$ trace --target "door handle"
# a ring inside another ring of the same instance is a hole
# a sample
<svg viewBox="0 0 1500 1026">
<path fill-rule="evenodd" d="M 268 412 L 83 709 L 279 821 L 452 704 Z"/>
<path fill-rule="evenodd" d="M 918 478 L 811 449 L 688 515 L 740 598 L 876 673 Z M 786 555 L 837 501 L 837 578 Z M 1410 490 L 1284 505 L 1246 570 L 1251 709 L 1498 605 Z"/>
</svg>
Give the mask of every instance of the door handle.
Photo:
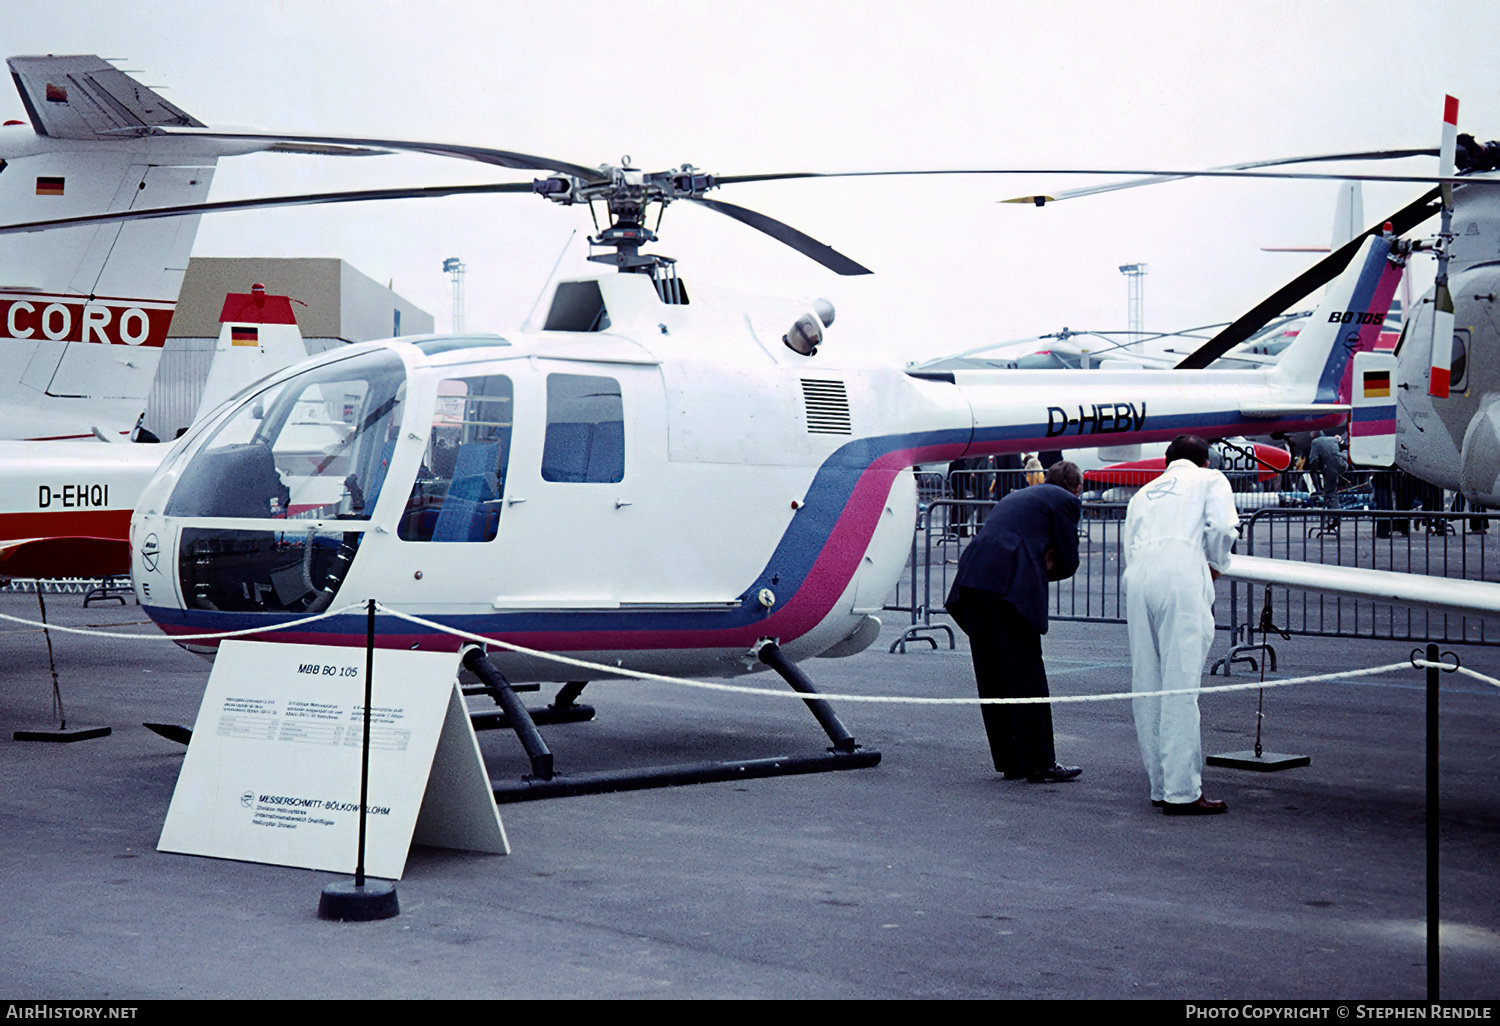
<svg viewBox="0 0 1500 1026">
<path fill-rule="evenodd" d="M 523 497 L 511 497 L 506 499 L 507 506 L 512 506 L 519 503 L 523 503 L 528 500 Z"/>
</svg>

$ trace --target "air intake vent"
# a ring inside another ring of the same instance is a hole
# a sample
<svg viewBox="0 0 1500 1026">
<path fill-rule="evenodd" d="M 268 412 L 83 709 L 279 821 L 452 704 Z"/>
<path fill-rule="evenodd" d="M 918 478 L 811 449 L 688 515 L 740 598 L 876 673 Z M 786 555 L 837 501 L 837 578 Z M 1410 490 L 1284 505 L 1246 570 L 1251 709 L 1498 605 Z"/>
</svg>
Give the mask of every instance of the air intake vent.
<svg viewBox="0 0 1500 1026">
<path fill-rule="evenodd" d="M 844 382 L 836 380 L 801 379 L 806 408 L 807 425 L 809 433 L 818 433 L 852 435 L 849 406 Z"/>
</svg>

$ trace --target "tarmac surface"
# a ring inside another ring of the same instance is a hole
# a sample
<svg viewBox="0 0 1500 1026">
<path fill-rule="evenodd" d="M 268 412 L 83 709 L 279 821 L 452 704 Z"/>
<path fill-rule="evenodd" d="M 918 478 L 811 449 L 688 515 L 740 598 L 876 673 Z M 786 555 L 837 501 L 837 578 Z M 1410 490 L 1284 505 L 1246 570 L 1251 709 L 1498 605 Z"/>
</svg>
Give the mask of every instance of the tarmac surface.
<svg viewBox="0 0 1500 1026">
<path fill-rule="evenodd" d="M 141 728 L 143 720 L 192 724 L 210 664 L 172 645 L 52 635 L 70 726 L 111 724 L 111 737 L 69 744 L 12 742 L 13 729 L 48 727 L 53 703 L 42 634 L 0 622 L 0 996 L 7 998 L 973 998 L 1372 999 L 1425 997 L 1424 678 L 1419 672 L 1266 691 L 1266 748 L 1312 756 L 1311 767 L 1270 774 L 1209 768 L 1205 793 L 1229 801 L 1227 816 L 1169 819 L 1151 808 L 1127 702 L 1088 703 L 1054 708 L 1059 759 L 1085 768 L 1070 784 L 1006 782 L 990 768 L 977 707 L 834 704 L 859 741 L 884 753 L 875 769 L 542 801 L 501 807 L 513 854 L 501 857 L 417 846 L 398 885 L 401 915 L 379 923 L 337 924 L 315 918 L 319 891 L 335 874 L 161 853 L 154 850 L 185 750 Z M 1451 675 L 1441 685 L 1442 998 L 1500 997 L 1500 689 Z M 642 683 L 599 682 L 583 693 L 599 712 L 594 722 L 542 727 L 561 772 L 822 751 L 827 741 L 801 703 Z M 899 615 L 870 650 L 848 659 L 803 664 L 825 692 L 972 697 L 967 649 L 887 653 Z M 1044 646 L 1054 694 L 1100 694 L 1129 689 L 1124 627 L 1055 622 Z M 1299 638 L 1278 644 L 1281 677 L 1346 670 L 1405 659 L 1411 644 Z M 1211 754 L 1254 745 L 1256 691 L 1202 698 L 1204 749 Z M 80 608 L 78 596 L 48 596 L 52 622 L 101 625 L 143 621 L 137 606 Z M 479 738 L 492 778 L 518 778 L 528 766 L 514 734 L 488 731 Z M 1467 665 L 1496 675 L 1500 650 L 1458 647 Z M 35 597 L 3 593 L 0 612 L 33 617 Z M 767 672 L 745 682 L 779 685 Z"/>
</svg>

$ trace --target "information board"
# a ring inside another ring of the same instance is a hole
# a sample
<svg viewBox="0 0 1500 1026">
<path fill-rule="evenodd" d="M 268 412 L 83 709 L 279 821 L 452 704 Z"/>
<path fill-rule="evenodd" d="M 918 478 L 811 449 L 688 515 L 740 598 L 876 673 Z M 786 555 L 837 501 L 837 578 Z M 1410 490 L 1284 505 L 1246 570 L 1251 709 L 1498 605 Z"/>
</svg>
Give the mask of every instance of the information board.
<svg viewBox="0 0 1500 1026">
<path fill-rule="evenodd" d="M 226 641 L 219 648 L 157 850 L 352 873 L 357 855 L 366 653 L 362 648 Z M 457 678 L 459 654 L 377 649 L 374 658 L 365 872 L 372 877 L 400 879 L 411 842 L 504 854 L 509 848 Z"/>
</svg>

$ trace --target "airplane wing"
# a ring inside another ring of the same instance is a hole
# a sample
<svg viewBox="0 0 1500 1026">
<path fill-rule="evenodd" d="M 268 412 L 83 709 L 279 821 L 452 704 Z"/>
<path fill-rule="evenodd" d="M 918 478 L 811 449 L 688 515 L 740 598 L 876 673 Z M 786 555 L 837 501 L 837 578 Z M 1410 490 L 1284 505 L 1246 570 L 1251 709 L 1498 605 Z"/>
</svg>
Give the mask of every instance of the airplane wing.
<svg viewBox="0 0 1500 1026">
<path fill-rule="evenodd" d="M 1482 581 L 1460 580 L 1381 570 L 1323 565 L 1282 559 L 1233 555 L 1224 576 L 1253 584 L 1271 584 L 1361 598 L 1368 598 L 1452 613 L 1472 615 L 1500 615 L 1500 584 Z"/>
<path fill-rule="evenodd" d="M 26 56 L 10 58 L 7 62 L 35 132 L 52 138 L 94 140 L 118 131 L 154 126 L 205 127 L 202 123 L 95 55 L 70 56 Z"/>
</svg>

